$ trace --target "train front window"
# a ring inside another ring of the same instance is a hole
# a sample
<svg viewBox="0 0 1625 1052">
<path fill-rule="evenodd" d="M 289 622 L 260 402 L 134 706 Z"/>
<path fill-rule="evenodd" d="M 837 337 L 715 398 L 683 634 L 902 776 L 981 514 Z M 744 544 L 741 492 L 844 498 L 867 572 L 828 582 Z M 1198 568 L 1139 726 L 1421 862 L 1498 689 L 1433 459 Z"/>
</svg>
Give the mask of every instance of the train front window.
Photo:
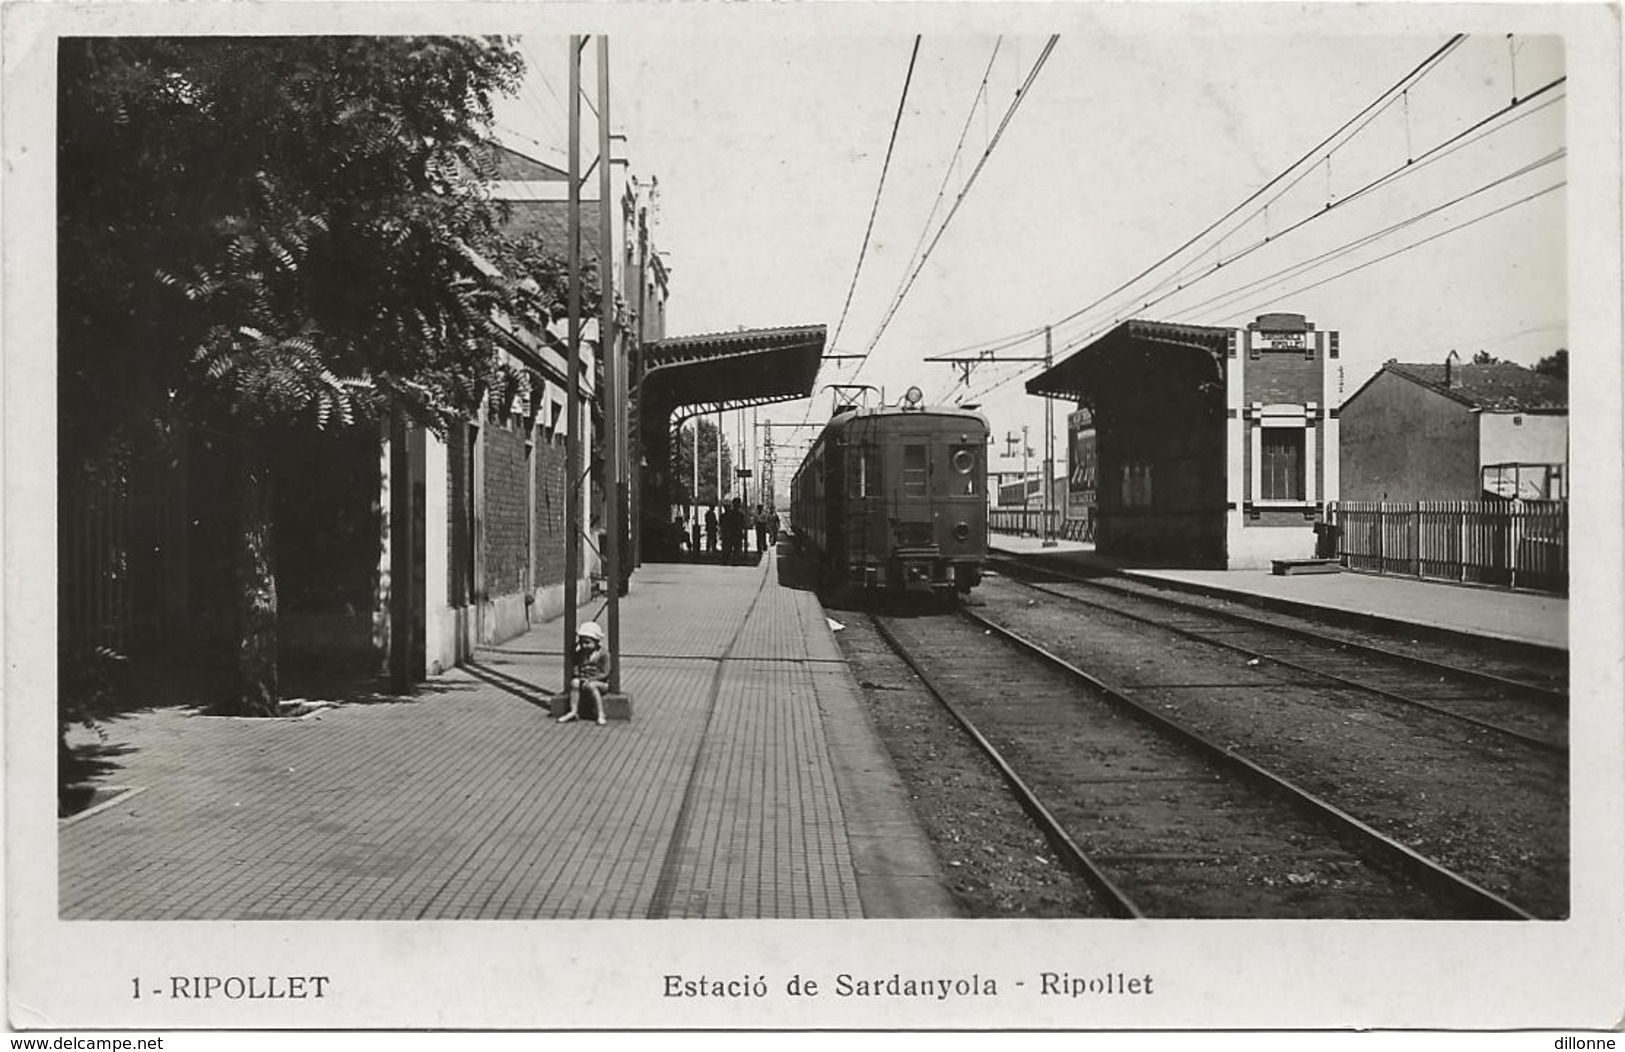
<svg viewBox="0 0 1625 1052">
<path fill-rule="evenodd" d="M 927 447 L 923 445 L 910 445 L 903 446 L 902 496 L 925 496 L 927 489 Z"/>
<path fill-rule="evenodd" d="M 977 469 L 979 447 L 967 445 L 954 445 L 952 449 L 950 462 L 954 471 L 962 479 L 956 485 L 958 492 L 968 496 L 978 493 L 978 480 L 982 475 Z"/>
</svg>

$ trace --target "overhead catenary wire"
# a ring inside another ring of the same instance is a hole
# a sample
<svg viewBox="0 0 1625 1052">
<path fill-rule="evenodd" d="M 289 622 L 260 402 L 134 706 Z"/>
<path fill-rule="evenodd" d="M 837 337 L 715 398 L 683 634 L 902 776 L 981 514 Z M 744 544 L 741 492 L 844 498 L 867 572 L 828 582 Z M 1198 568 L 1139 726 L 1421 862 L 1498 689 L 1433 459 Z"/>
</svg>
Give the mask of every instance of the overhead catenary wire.
<svg viewBox="0 0 1625 1052">
<path fill-rule="evenodd" d="M 1280 172 L 1268 182 L 1195 235 L 1138 273 L 1089 303 L 1052 323 L 1057 331 L 1080 319 L 1183 253 L 1222 226 L 1304 166 L 1306 162 L 1319 157 L 1326 147 L 1349 134 L 1349 140 L 1398 98 L 1416 81 L 1427 74 L 1466 39 L 1465 34 L 1456 34 L 1415 66 L 1348 120 Z M 1258 207 L 1267 210 L 1269 204 L 1296 185 L 1307 174 L 1306 170 Z M 1097 325 L 1080 339 L 1087 339 L 1099 330 Z M 1119 317 L 1125 308 L 1119 308 L 1112 314 Z M 1062 353 L 1076 344 L 1063 347 Z M 1153 291 L 1164 286 L 1160 283 Z"/>
<path fill-rule="evenodd" d="M 1338 212 L 1357 200 L 1417 171 L 1476 138 L 1478 133 L 1494 122 L 1563 84 L 1566 78 L 1559 77 L 1521 100 L 1499 109 L 1448 139 L 1436 145 L 1414 161 L 1409 159 L 1378 176 L 1335 203 L 1331 203 L 1256 241 L 1183 284 L 1177 291 L 1182 291 L 1270 244 L 1274 244 L 1305 226 Z M 1067 341 L 1068 350 L 1130 314 L 1149 306 L 1153 301 L 1142 304 L 1136 296 L 1133 303 L 1122 303 L 1108 316 L 1108 320 L 1098 323 L 1085 334 Z M 1062 321 L 1078 318 L 1078 312 Z"/>
<path fill-rule="evenodd" d="M 1230 317 L 1244 317 L 1294 296 L 1319 288 L 1473 226 L 1554 192 L 1567 185 L 1566 179 L 1560 181 L 1476 216 L 1453 225 L 1426 237 L 1312 283 L 1270 296 L 1243 309 L 1228 312 Z M 967 401 L 982 399 L 991 393 L 1036 371 L 1036 367 L 1030 367 L 990 384 L 963 399 Z"/>
<path fill-rule="evenodd" d="M 1174 314 L 1174 321 L 1183 320 L 1216 307 L 1221 308 L 1229 301 L 1244 298 L 1260 289 L 1317 268 L 1351 252 L 1410 227 L 1428 218 L 1566 157 L 1566 150 L 1560 149 L 1465 193 L 1406 218 L 1380 230 L 1367 234 L 1315 256 L 1178 310 Z M 1176 293 L 1169 293 L 1163 300 Z"/>
<path fill-rule="evenodd" d="M 1402 95 L 1398 95 L 1429 72 L 1466 39 L 1465 34 L 1456 34 L 1436 49 L 1363 108 L 1260 188 L 1188 240 L 1115 288 L 1053 323 L 1054 328 L 1059 329 L 1081 318 L 1181 254 L 1257 201 L 1310 160 L 1317 158 L 1328 145 L 1336 142 L 1352 129 L 1349 139 Z M 879 330 L 865 351 L 863 365 L 901 303 L 899 298 L 883 320 Z M 906 287 L 910 287 L 924 265 L 923 259 L 910 277 Z M 1284 193 L 1304 177 L 1300 175 L 1279 192 Z M 1062 348 L 1061 354 L 1072 348 L 1074 344 Z M 1018 101 L 1026 93 L 1018 90 Z M 1091 331 L 1083 339 L 1095 334 Z"/>
<path fill-rule="evenodd" d="M 839 341 L 868 249 L 900 128 L 921 43 L 921 37 L 916 35 L 912 48 L 905 80 L 900 95 L 881 172 L 860 250 L 839 320 L 829 344 L 833 348 L 839 346 Z"/>
<path fill-rule="evenodd" d="M 1501 109 L 1431 149 L 1420 158 L 1414 157 L 1407 126 L 1406 161 L 1390 170 L 1383 178 L 1365 186 L 1337 204 L 1345 204 L 1403 178 L 1408 178 L 1459 150 L 1540 112 L 1562 100 L 1564 96 L 1560 95 L 1525 111 L 1519 101 Z M 1209 276 L 1221 266 L 1228 266 L 1266 245 L 1275 243 L 1297 227 L 1293 226 L 1266 236 L 1223 258 L 1203 271 L 1192 271 L 1198 262 L 1194 260 L 1174 274 L 1115 308 L 1109 314 L 1119 321 L 1124 313 L 1160 302 L 1166 295 L 1141 306 L 1139 301 L 1175 284 L 1178 292 Z M 1522 101 L 1526 103 L 1563 82 L 1561 77 Z M 1303 223 L 1317 218 L 1332 207 L 1329 203 L 1326 208 L 1311 214 Z M 1510 120 L 1495 125 L 1497 119 L 1519 110 Z"/>
<path fill-rule="evenodd" d="M 1255 197 L 1296 169 L 1300 170 L 1239 220 L 1218 238 L 1219 242 L 1243 229 L 1256 218 L 1262 217 L 1266 242 L 1279 237 L 1269 233 L 1269 210 L 1306 180 L 1323 164 L 1327 183 L 1325 199 L 1329 206 L 1334 196 L 1331 179 L 1331 163 L 1334 156 L 1349 145 L 1396 103 L 1408 103 L 1408 86 L 1398 94 L 1391 88 L 1363 111 L 1348 121 L 1312 151 L 1286 168 L 1269 184 L 1257 191 Z M 1194 258 L 1136 297 L 1141 298 L 1155 294 L 1171 284 L 1177 284 L 1199 264 L 1205 254 Z M 1247 202 L 1222 218 L 1165 260 L 1173 258 L 1229 221 Z M 1436 53 L 1424 67 L 1412 72 L 1417 83 L 1443 60 L 1444 53 Z M 1228 259 L 1216 253 L 1217 266 L 1235 261 L 1234 253 Z M 1316 153 L 1316 165 L 1305 164 Z M 1058 325 L 1074 320 L 1074 315 L 1061 320 Z M 1161 264 L 1153 264 L 1153 270 Z"/>
<path fill-rule="evenodd" d="M 1101 296 L 1056 322 L 1057 326 L 1073 320 L 1093 310 L 1109 299 L 1118 295 L 1184 252 L 1261 197 L 1309 160 L 1318 157 L 1326 146 L 1339 138 L 1343 132 L 1389 100 L 1393 95 L 1434 65 L 1465 39 L 1465 34 L 1456 34 L 1336 130 L 1314 146 L 1267 183 L 1196 234 L 1133 276 Z"/>
<path fill-rule="evenodd" d="M 906 283 L 901 294 L 893 304 L 865 348 L 854 377 L 860 374 L 870 355 L 892 320 L 977 180 L 1021 104 L 1029 95 L 1031 86 L 1052 53 L 1059 39 L 1058 35 L 1052 34 L 1005 113 L 983 153 Z"/>
<path fill-rule="evenodd" d="M 1285 209 L 1275 209 L 1277 215 L 1271 217 L 1275 228 L 1264 242 L 1253 244 L 1242 243 L 1239 251 L 1221 252 L 1218 246 L 1212 246 L 1213 257 L 1223 259 L 1228 267 L 1225 273 L 1237 273 L 1227 265 L 1267 244 L 1279 243 L 1287 235 L 1305 227 L 1330 211 L 1337 211 L 1363 196 L 1376 193 L 1391 184 L 1423 169 L 1464 147 L 1558 103 L 1562 97 L 1550 98 L 1556 88 L 1562 85 L 1567 78 L 1560 77 L 1534 92 L 1514 99 L 1510 105 L 1506 105 L 1424 152 L 1421 157 L 1413 157 L 1410 94 L 1415 88 L 1419 77 L 1432 69 L 1465 38 L 1459 35 L 1438 49 L 1397 83 L 1403 86 L 1398 94 L 1391 88 L 1335 132 L 1293 165 L 1285 169 L 1268 184 L 1174 252 L 1165 257 L 1163 262 L 1178 258 L 1179 254 L 1245 212 L 1250 204 L 1256 209 L 1269 206 L 1263 199 L 1273 192 L 1268 201 L 1278 201 L 1286 192 L 1309 176 L 1322 171 L 1319 162 L 1331 156 L 1323 150 L 1328 143 L 1336 143 L 1333 152 L 1348 150 L 1362 130 L 1382 113 L 1404 108 L 1403 146 L 1406 162 L 1373 179 L 1337 200 L 1329 200 L 1311 214 L 1293 219 Z M 1196 307 L 1183 309 L 1189 312 L 1214 303 L 1227 304 L 1256 290 L 1271 281 L 1282 282 L 1301 276 L 1334 260 L 1416 224 L 1420 219 L 1437 214 L 1448 205 L 1459 204 L 1485 189 L 1473 192 L 1373 233 L 1365 235 L 1345 245 L 1278 271 L 1265 279 L 1260 279 L 1210 298 Z M 1272 294 L 1271 302 L 1324 285 L 1433 241 L 1450 233 L 1482 221 L 1520 203 L 1514 203 L 1483 216 L 1452 227 L 1448 231 L 1430 236 L 1412 246 L 1402 247 L 1379 258 L 1345 270 L 1325 279 L 1281 295 Z M 1013 375 L 1002 377 L 978 388 L 972 393 L 961 396 L 961 400 L 970 400 L 999 390 L 1035 371 L 1031 368 L 1025 368 Z M 1020 341 L 1023 333 L 990 338 L 956 353 L 971 354 L 996 346 L 1004 346 Z M 1095 303 L 1072 312 L 1055 325 L 1078 320 L 1093 307 L 1100 306 L 1110 294 Z M 865 362 L 895 313 L 895 309 L 889 313 L 863 355 Z M 1198 282 L 1213 278 L 1217 268 L 1213 268 L 1184 284 L 1173 292 L 1186 291 Z M 907 291 L 926 265 L 926 259 L 921 259 L 902 288 Z M 1119 291 L 1128 287 L 1161 264 L 1154 264 L 1151 268 L 1120 286 Z M 1545 158 L 1522 170 L 1527 172 L 1556 158 Z M 935 249 L 948 221 L 944 221 L 931 245 Z M 1522 200 L 1526 201 L 1553 192 L 1554 187 Z M 1338 174 L 1351 170 L 1346 164 L 1339 163 Z M 1062 353 L 1075 347 L 1076 343 L 1056 348 Z M 1233 237 L 1240 227 L 1232 227 L 1225 237 Z M 1317 162 L 1305 170 L 1302 166 L 1307 159 Z M 1159 291 L 1169 284 L 1164 281 L 1152 290 Z M 1493 181 L 1490 185 L 1502 183 L 1511 176 Z M 1143 292 L 1135 301 L 1144 300 Z M 1190 271 L 1188 264 L 1181 273 Z M 1159 302 L 1169 297 L 1164 296 L 1154 302 Z M 1283 226 L 1282 215 L 1287 217 Z M 1279 192 L 1271 191 L 1273 185 Z"/>
<path fill-rule="evenodd" d="M 1461 222 L 1420 240 L 1310 284 L 1292 289 L 1238 311 L 1231 311 L 1229 316 L 1245 316 L 1290 297 L 1307 292 L 1418 248 L 1444 237 L 1470 227 L 1565 187 L 1568 181 L 1563 180 L 1475 217 Z"/>
<path fill-rule="evenodd" d="M 948 184 L 958 169 L 959 159 L 979 106 L 986 120 L 989 79 L 1003 41 L 1002 34 L 996 40 L 952 154 L 946 166 L 933 203 L 909 256 L 909 261 L 903 268 L 904 274 L 890 302 L 895 305 L 902 296 L 909 270 L 918 258 L 930 232 L 932 223 L 946 196 Z M 984 137 L 988 134 L 985 128 Z"/>
<path fill-rule="evenodd" d="M 548 75 L 546 66 L 538 60 L 535 54 L 522 39 L 519 43 L 519 49 L 529 69 L 533 71 L 552 97 L 554 106 L 550 108 L 533 82 L 527 78 L 521 81 L 522 91 L 529 91 L 528 102 L 552 129 L 559 139 L 567 137 L 561 122 L 567 119 L 567 108 L 554 88 Z"/>
</svg>

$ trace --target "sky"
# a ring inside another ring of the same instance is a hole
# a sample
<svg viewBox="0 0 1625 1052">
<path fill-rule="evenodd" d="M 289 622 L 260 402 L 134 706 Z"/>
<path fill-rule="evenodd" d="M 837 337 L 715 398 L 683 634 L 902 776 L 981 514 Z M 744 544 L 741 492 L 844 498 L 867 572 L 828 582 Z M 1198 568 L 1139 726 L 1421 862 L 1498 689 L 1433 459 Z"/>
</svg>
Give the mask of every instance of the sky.
<svg viewBox="0 0 1625 1052">
<path fill-rule="evenodd" d="M 1451 39 L 1448 29 L 1392 33 L 1239 33 L 1207 23 L 1177 34 L 1070 25 L 1045 57 L 1048 33 L 976 27 L 922 34 L 910 74 L 914 27 L 891 21 L 856 32 L 781 30 L 761 19 L 737 31 L 611 34 L 611 115 L 635 174 L 661 185 L 656 242 L 671 268 L 668 335 L 817 323 L 829 327 L 831 353 L 865 354 L 863 363 L 826 361 L 818 383 L 873 383 L 894 403 L 913 384 L 932 402 L 974 402 L 991 421 L 997 469 L 1005 435 L 1029 427 L 1029 446 L 1043 457 L 1044 400 L 1024 393 L 1034 363 L 978 363 L 965 385 L 955 367 L 926 360 L 1029 334 L 996 357 L 1042 357 L 1047 324 L 1057 362 L 1126 317 L 1210 325 L 1242 325 L 1264 311 L 1292 311 L 1341 334 L 1343 395 L 1351 394 L 1387 360 L 1433 362 L 1478 351 L 1530 365 L 1568 343 L 1566 119 L 1564 41 L 1549 34 L 1472 33 L 1386 106 L 1349 125 Z M 499 109 L 498 134 L 547 160 L 564 157 L 566 38 L 532 33 L 523 42 L 533 67 L 523 93 Z M 814 399 L 758 409 L 755 419 L 797 424 L 827 418 L 831 395 L 821 389 Z M 781 489 L 813 430 L 776 429 Z M 1130 281 L 1234 210 L 1235 217 L 1142 280 Z M 1064 459 L 1066 402 L 1055 403 L 1056 455 Z M 590 47 L 583 82 L 595 85 Z"/>
</svg>

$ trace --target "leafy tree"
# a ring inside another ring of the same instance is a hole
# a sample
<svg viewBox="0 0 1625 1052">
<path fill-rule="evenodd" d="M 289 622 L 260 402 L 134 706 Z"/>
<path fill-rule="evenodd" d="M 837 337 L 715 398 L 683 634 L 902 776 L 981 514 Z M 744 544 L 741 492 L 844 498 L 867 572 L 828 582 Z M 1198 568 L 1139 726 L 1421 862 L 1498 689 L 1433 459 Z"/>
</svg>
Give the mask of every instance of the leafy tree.
<svg viewBox="0 0 1625 1052">
<path fill-rule="evenodd" d="M 514 244 L 501 237 L 502 210 L 489 196 L 491 98 L 516 89 L 524 64 L 510 41 L 492 38 L 66 38 L 59 52 L 59 348 L 64 463 L 92 462 L 130 434 L 175 420 L 230 434 L 235 454 L 239 641 L 236 708 L 247 715 L 277 712 L 275 606 L 267 449 L 281 427 L 371 424 L 396 411 L 437 430 L 474 406 L 497 370 L 498 317 L 544 321 L 562 299 L 561 267 L 532 244 Z"/>
<path fill-rule="evenodd" d="M 715 423 L 702 417 L 696 417 L 691 425 L 682 428 L 679 445 L 674 458 L 676 475 L 674 480 L 679 503 L 696 503 L 704 505 L 719 505 L 732 489 L 732 459 L 731 450 L 725 436 L 720 436 L 721 471 L 723 480 L 723 493 L 718 495 L 717 486 L 719 443 L 719 432 Z M 695 426 L 699 431 L 700 456 L 697 494 L 691 492 L 694 482 Z"/>
<path fill-rule="evenodd" d="M 1544 357 L 1537 362 L 1533 368 L 1536 373 L 1553 377 L 1566 383 L 1568 379 L 1568 354 L 1566 348 L 1560 348 L 1551 355 Z"/>
<path fill-rule="evenodd" d="M 1472 364 L 1493 364 L 1501 360 L 1484 350 L 1480 350 L 1474 354 L 1471 360 Z"/>
</svg>

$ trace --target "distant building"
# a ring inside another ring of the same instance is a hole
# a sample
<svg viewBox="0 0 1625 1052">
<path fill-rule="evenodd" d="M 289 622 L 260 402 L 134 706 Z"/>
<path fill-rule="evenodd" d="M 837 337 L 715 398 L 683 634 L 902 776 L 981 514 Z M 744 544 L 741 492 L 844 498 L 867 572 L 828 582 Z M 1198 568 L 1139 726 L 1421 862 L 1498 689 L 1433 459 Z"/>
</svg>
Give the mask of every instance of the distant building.
<svg viewBox="0 0 1625 1052">
<path fill-rule="evenodd" d="M 1124 322 L 1027 383 L 1028 393 L 1071 398 L 1090 415 L 1068 421 L 1080 473 L 1067 490 L 1075 505 L 1092 499 L 1096 550 L 1116 557 L 1185 566 L 1239 569 L 1268 566 L 1272 560 L 1310 557 L 1315 553 L 1315 526 L 1328 501 L 1338 499 L 1338 429 L 1328 410 L 1335 387 L 1340 334 L 1321 329 L 1298 313 L 1265 314 L 1242 328 L 1194 326 L 1146 320 Z"/>
<path fill-rule="evenodd" d="M 1341 431 L 1341 496 L 1343 500 L 1405 502 L 1502 498 L 1559 499 L 1567 496 L 1568 436 L 1567 383 L 1511 362 L 1465 363 L 1453 351 L 1442 364 L 1411 364 L 1391 361 L 1350 396 L 1335 413 Z"/>
</svg>

